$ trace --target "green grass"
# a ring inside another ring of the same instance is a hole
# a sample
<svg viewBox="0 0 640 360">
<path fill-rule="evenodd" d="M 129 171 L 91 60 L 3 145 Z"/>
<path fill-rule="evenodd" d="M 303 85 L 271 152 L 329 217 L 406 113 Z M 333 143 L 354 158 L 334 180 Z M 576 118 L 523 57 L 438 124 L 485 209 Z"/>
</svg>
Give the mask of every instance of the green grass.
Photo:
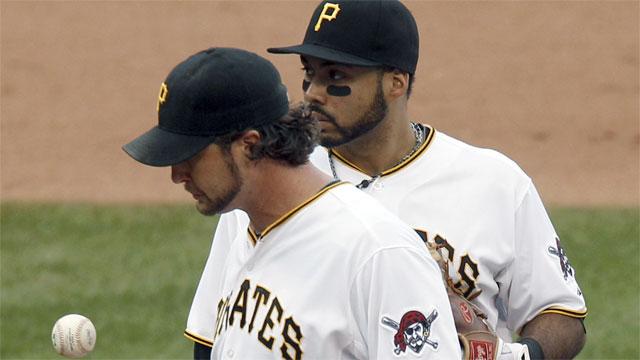
<svg viewBox="0 0 640 360">
<path fill-rule="evenodd" d="M 4 203 L 1 210 L 1 292 L 0 359 L 60 359 L 51 346 L 50 331 L 56 319 L 65 313 L 81 313 L 92 319 L 98 332 L 96 349 L 87 359 L 192 358 L 192 343 L 182 336 L 192 297 L 209 250 L 215 219 L 201 216 L 190 206 L 142 206 L 36 205 Z M 590 314 L 587 320 L 588 342 L 578 359 L 638 359 L 640 354 L 638 346 L 640 317 L 639 308 L 639 209 L 598 210 L 554 209 L 551 215 L 587 299 Z"/>
<path fill-rule="evenodd" d="M 51 329 L 57 318 L 66 313 L 79 313 L 91 318 L 97 328 L 97 346 L 90 359 L 190 358 L 193 344 L 182 336 L 193 294 L 210 248 L 212 231 L 216 220 L 199 215 L 192 206 L 164 207 L 115 207 L 32 205 L 3 204 L 1 218 L 1 268 L 2 290 L 0 358 L 15 358 L 60 359 L 53 349 L 50 339 Z"/>
<path fill-rule="evenodd" d="M 586 321 L 587 331 L 587 344 L 577 359 L 639 359 L 640 323 L 640 280 L 639 253 L 640 233 L 639 227 L 640 217 L 639 209 L 596 210 L 556 209 L 550 213 L 552 220 L 560 236 L 563 245 L 576 272 L 576 276 L 586 299 L 589 313 Z"/>
</svg>

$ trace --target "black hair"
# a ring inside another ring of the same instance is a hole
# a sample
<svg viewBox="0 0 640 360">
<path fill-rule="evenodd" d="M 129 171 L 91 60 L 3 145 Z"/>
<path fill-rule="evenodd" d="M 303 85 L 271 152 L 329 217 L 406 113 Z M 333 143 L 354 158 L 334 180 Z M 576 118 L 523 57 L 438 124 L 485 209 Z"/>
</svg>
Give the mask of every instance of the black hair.
<svg viewBox="0 0 640 360">
<path fill-rule="evenodd" d="M 252 147 L 250 158 L 253 160 L 258 160 L 266 157 L 275 160 L 282 161 L 292 166 L 298 166 L 307 163 L 310 155 L 317 144 L 319 139 L 319 129 L 317 125 L 317 121 L 304 111 L 301 106 L 296 106 L 278 121 L 257 127 L 234 132 L 223 135 L 217 138 L 215 143 L 219 145 L 227 152 L 230 148 L 231 143 L 238 139 L 247 131 L 252 129 L 258 131 L 261 136 L 261 141 Z"/>
</svg>

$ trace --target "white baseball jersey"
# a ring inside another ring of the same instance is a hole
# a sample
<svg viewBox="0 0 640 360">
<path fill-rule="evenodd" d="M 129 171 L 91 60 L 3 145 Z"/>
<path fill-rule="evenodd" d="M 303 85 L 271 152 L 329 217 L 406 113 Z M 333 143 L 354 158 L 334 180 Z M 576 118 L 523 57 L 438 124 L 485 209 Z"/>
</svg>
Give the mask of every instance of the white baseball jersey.
<svg viewBox="0 0 640 360">
<path fill-rule="evenodd" d="M 453 319 L 439 268 L 425 249 L 425 245 L 413 230 L 373 199 L 349 184 L 342 182 L 326 187 L 313 197 L 265 229 L 259 237 L 248 230 L 249 220 L 244 212 L 235 211 L 222 216 L 212 246 L 211 253 L 198 289 L 185 334 L 193 340 L 212 347 L 212 358 L 264 359 L 268 358 L 353 359 L 391 358 L 397 355 L 429 359 L 455 359 L 461 356 Z"/>
<path fill-rule="evenodd" d="M 445 245 L 444 253 L 450 261 L 449 276 L 464 294 L 487 314 L 489 323 L 505 341 L 510 343 L 512 332 L 519 332 L 526 323 L 541 313 L 556 313 L 578 318 L 586 317 L 585 301 L 575 278 L 575 271 L 571 266 L 540 198 L 530 178 L 511 160 L 496 151 L 473 147 L 425 125 L 428 133 L 424 144 L 414 155 L 401 164 L 389 170 L 363 190 L 384 204 L 388 209 L 421 234 L 424 240 Z M 371 179 L 338 154 L 332 153 L 335 170 L 340 179 L 358 184 L 365 179 Z M 312 156 L 312 163 L 331 174 L 327 150 L 319 147 Z"/>
</svg>

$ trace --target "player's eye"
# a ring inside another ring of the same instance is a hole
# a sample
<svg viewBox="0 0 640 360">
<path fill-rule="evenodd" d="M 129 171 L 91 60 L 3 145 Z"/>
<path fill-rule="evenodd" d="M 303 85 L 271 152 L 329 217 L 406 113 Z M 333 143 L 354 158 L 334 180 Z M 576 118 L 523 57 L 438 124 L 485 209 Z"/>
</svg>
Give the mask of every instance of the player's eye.
<svg viewBox="0 0 640 360">
<path fill-rule="evenodd" d="M 314 71 L 310 68 L 305 66 L 304 65 L 301 69 L 306 77 L 310 77 L 314 75 Z"/>
<path fill-rule="evenodd" d="M 342 71 L 336 70 L 330 70 L 329 73 L 329 79 L 337 81 L 342 80 L 347 76 Z"/>
</svg>

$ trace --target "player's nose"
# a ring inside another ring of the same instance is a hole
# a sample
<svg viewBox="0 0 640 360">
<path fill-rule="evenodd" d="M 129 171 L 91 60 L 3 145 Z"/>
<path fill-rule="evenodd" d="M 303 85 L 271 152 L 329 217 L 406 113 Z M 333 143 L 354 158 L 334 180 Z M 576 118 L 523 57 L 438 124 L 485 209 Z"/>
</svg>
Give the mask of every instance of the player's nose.
<svg viewBox="0 0 640 360">
<path fill-rule="evenodd" d="M 315 82 L 311 81 L 304 84 L 302 89 L 306 88 L 304 91 L 304 101 L 311 103 L 326 104 L 326 86 L 324 86 Z"/>
<path fill-rule="evenodd" d="M 173 182 L 173 183 L 178 184 L 186 182 L 190 177 L 189 178 L 188 166 L 184 163 L 179 163 L 181 164 L 173 165 L 171 167 L 171 178 Z"/>
</svg>

